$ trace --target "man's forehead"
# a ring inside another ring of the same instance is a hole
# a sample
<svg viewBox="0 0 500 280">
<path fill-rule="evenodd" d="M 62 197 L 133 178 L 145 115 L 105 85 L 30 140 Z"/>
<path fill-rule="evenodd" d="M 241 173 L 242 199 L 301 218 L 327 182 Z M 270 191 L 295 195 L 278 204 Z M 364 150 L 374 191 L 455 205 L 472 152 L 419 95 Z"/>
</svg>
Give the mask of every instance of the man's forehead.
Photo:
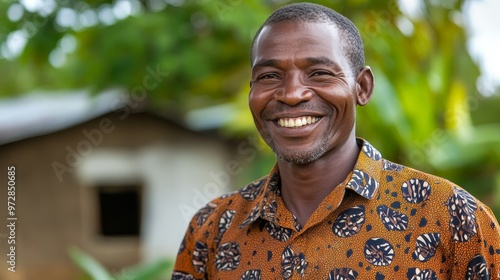
<svg viewBox="0 0 500 280">
<path fill-rule="evenodd" d="M 315 38 L 313 37 L 325 36 L 332 37 L 339 41 L 341 40 L 338 35 L 340 34 L 337 26 L 330 22 L 322 21 L 317 22 L 295 21 L 279 21 L 281 22 L 272 23 L 264 26 L 255 41 L 252 52 L 255 52 L 262 43 L 264 38 L 268 44 L 268 41 L 276 42 L 278 38 L 282 38 L 283 36 L 294 37 Z M 289 41 L 286 43 L 294 43 Z"/>
<path fill-rule="evenodd" d="M 327 26 L 331 28 L 331 32 L 338 33 L 338 26 L 330 20 L 323 20 L 318 20 L 313 21 L 297 20 L 285 20 L 276 22 L 272 22 L 265 25 L 262 29 L 257 39 L 258 40 L 265 33 L 271 32 L 276 28 L 272 28 L 277 26 L 281 27 L 280 30 L 284 28 L 288 28 L 293 31 L 300 32 L 304 31 L 298 27 L 305 26 Z"/>
<path fill-rule="evenodd" d="M 323 54 L 314 55 L 313 57 L 318 57 L 323 56 L 336 48 L 340 51 L 340 39 L 337 27 L 328 22 L 314 22 L 292 21 L 283 21 L 264 26 L 255 42 L 252 52 L 252 65 L 263 56 L 271 54 L 275 56 L 287 55 L 284 51 L 294 47 L 302 52 L 307 52 L 316 50 Z"/>
</svg>

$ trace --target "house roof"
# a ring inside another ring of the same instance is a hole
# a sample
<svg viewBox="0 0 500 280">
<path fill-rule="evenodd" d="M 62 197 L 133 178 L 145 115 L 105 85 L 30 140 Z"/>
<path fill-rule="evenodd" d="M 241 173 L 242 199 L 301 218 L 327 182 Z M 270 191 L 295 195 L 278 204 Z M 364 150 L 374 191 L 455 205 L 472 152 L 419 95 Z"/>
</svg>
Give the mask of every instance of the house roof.
<svg viewBox="0 0 500 280">
<path fill-rule="evenodd" d="M 92 96 L 89 90 L 80 90 L 78 91 L 49 93 L 49 92 L 38 91 L 20 97 L 0 100 L 0 144 L 4 144 L 20 140 L 61 130 L 83 122 L 117 109 L 123 106 L 119 98 L 124 94 L 118 90 L 110 90 L 98 95 Z"/>
<path fill-rule="evenodd" d="M 125 91 L 117 89 L 112 89 L 94 95 L 88 90 L 50 92 L 38 91 L 19 97 L 0 100 L 0 145 L 9 143 L 62 130 L 128 106 Z M 181 124 L 175 122 L 189 131 L 205 131 L 219 128 L 227 122 L 235 112 L 230 105 L 220 105 L 211 107 L 189 112 Z"/>
</svg>

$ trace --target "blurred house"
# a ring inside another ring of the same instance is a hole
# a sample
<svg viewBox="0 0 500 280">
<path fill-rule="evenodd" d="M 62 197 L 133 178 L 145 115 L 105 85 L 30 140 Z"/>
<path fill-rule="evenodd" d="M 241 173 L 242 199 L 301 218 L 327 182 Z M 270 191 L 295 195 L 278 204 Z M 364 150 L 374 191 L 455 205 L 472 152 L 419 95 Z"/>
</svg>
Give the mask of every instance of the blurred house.
<svg viewBox="0 0 500 280">
<path fill-rule="evenodd" d="M 16 274 L 3 269 L 0 275 L 0 279 L 78 279 L 79 271 L 68 256 L 68 247 L 75 245 L 98 260 L 113 272 L 119 272 L 122 267 L 163 258 L 174 258 L 189 220 L 195 211 L 211 199 L 229 190 L 229 182 L 239 172 L 238 161 L 244 148 L 252 148 L 240 145 L 238 155 L 236 146 L 212 133 L 196 131 L 152 113 L 132 111 L 140 108 L 140 103 L 133 104 L 118 93 L 107 93 L 92 99 L 84 92 L 47 96 L 42 95 L 0 104 L 0 164 L 2 171 L 2 185 L 6 186 L 7 168 L 15 165 L 16 179 L 16 203 L 15 207 L 16 225 Z M 2 229 L 0 236 L 1 258 L 5 268 L 8 250 L 7 236 Z M 8 214 L 2 209 L 0 219 L 5 222 Z M 2 188 L 1 197 L 5 198 L 7 190 Z"/>
</svg>

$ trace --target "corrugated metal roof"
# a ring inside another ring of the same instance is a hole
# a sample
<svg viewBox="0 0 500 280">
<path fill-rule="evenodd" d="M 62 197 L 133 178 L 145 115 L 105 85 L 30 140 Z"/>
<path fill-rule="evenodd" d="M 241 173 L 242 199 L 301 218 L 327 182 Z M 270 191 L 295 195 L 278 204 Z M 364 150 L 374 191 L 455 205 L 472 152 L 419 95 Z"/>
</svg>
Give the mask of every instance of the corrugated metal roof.
<svg viewBox="0 0 500 280">
<path fill-rule="evenodd" d="M 0 100 L 0 145 L 40 135 L 46 134 L 64 129 L 121 108 L 124 106 L 123 98 L 124 94 L 123 90 L 112 89 L 93 96 L 89 90 L 82 90 L 62 92 L 48 92 L 38 91 L 20 97 Z"/>
</svg>

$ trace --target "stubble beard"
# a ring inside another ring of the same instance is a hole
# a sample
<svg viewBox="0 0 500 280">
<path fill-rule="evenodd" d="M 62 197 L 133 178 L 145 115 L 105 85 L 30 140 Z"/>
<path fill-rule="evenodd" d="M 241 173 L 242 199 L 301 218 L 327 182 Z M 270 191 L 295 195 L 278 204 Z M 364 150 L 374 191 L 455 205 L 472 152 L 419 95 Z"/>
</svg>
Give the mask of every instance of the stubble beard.
<svg viewBox="0 0 500 280">
<path fill-rule="evenodd" d="M 278 148 L 272 139 L 272 137 L 268 144 L 275 154 L 278 160 L 289 163 L 298 165 L 302 165 L 310 163 L 318 159 L 326 153 L 328 149 L 328 137 L 324 134 L 320 142 L 316 144 L 309 149 L 304 151 L 296 151 L 289 149 L 282 149 Z"/>
</svg>

